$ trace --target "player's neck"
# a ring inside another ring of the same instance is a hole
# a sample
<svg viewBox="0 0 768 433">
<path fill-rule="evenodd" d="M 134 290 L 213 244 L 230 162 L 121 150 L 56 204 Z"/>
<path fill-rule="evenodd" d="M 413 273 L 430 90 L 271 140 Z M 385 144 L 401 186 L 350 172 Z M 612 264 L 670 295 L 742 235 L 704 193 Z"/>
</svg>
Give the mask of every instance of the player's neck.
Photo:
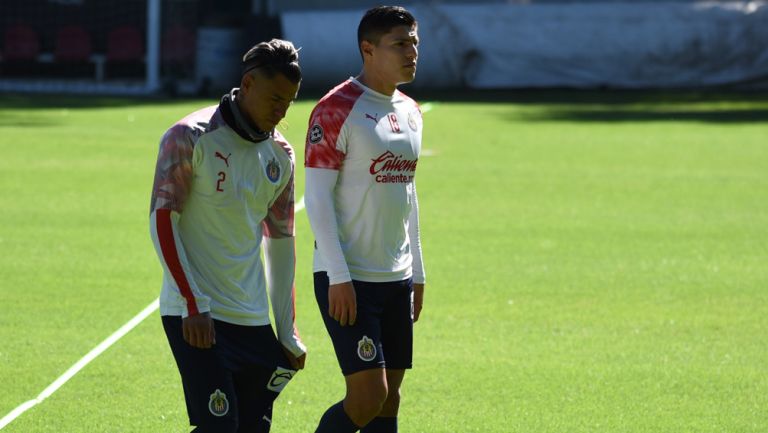
<svg viewBox="0 0 768 433">
<path fill-rule="evenodd" d="M 360 83 L 369 88 L 381 94 L 390 96 L 394 94 L 397 87 L 397 83 L 390 83 L 375 76 L 375 74 L 367 73 L 364 69 L 356 78 Z"/>
</svg>

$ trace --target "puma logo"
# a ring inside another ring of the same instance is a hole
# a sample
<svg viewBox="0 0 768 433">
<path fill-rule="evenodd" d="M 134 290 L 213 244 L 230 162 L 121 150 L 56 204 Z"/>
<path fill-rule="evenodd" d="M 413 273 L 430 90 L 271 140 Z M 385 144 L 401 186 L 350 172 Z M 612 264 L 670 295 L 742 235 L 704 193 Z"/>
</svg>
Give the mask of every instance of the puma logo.
<svg viewBox="0 0 768 433">
<path fill-rule="evenodd" d="M 220 152 L 216 151 L 215 153 L 215 157 L 222 159 L 225 163 L 227 167 L 229 167 L 228 160 L 228 159 L 231 155 L 231 153 L 228 154 L 227 157 L 224 157 Z"/>
<path fill-rule="evenodd" d="M 376 123 L 378 123 L 378 113 L 375 114 L 375 116 L 373 116 L 367 113 L 365 113 L 366 119 L 370 119 L 374 121 Z"/>
</svg>

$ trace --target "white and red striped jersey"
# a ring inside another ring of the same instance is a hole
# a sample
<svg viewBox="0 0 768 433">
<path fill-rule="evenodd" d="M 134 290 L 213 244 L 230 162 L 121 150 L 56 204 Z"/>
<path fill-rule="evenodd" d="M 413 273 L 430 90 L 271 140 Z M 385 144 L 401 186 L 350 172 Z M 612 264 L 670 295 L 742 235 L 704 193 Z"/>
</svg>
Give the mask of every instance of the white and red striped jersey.
<svg viewBox="0 0 768 433">
<path fill-rule="evenodd" d="M 417 103 L 398 90 L 392 95 L 380 94 L 351 78 L 332 90 L 318 102 L 310 118 L 305 153 L 306 181 L 306 206 L 316 241 L 313 270 L 327 272 L 331 284 L 354 280 L 373 282 L 397 281 L 412 277 L 415 283 L 425 283 L 425 275 L 421 254 L 415 174 L 421 148 L 422 130 L 422 116 Z"/>
<path fill-rule="evenodd" d="M 267 134 L 255 132 L 243 119 L 235 102 L 237 91 L 232 91 L 220 104 L 194 112 L 171 127 L 162 138 L 157 163 L 150 212 L 151 235 L 164 272 L 160 302 L 161 315 L 187 316 L 209 311 L 214 319 L 246 326 L 270 325 L 267 287 L 275 318 L 278 339 L 297 356 L 306 351 L 295 330 L 294 154 L 292 147 L 277 131 Z M 259 256 L 263 245 L 266 267 Z"/>
</svg>

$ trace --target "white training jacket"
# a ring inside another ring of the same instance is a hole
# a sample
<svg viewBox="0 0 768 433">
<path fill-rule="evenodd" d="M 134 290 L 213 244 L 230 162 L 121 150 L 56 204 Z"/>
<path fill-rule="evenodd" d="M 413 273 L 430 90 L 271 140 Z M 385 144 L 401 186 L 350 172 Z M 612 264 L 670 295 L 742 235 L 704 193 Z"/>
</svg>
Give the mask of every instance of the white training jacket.
<svg viewBox="0 0 768 433">
<path fill-rule="evenodd" d="M 271 300 L 278 340 L 297 357 L 306 352 L 295 328 L 294 155 L 292 147 L 276 130 L 267 135 L 253 130 L 241 115 L 235 102 L 237 88 L 219 104 L 194 112 L 171 127 L 162 138 L 156 169 L 150 212 L 151 235 L 164 272 L 160 301 L 161 314 L 185 317 L 208 311 L 214 319 L 240 325 L 253 326 L 270 325 L 269 300 Z M 263 245 L 265 264 L 259 257 Z"/>
</svg>

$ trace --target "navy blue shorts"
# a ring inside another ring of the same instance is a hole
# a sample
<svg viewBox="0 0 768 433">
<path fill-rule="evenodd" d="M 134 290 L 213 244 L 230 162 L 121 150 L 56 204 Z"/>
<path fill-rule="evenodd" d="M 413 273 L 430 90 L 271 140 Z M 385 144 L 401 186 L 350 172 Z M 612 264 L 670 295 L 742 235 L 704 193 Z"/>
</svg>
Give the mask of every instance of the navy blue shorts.
<svg viewBox="0 0 768 433">
<path fill-rule="evenodd" d="M 342 326 L 328 314 L 329 307 L 328 296 L 329 280 L 326 272 L 316 272 L 314 276 L 315 293 L 319 309 L 332 342 L 342 372 L 345 376 L 361 371 L 374 368 L 407 369 L 412 368 L 413 336 L 412 279 L 382 283 L 365 282 L 353 280 L 357 304 L 357 317 L 354 325 Z"/>
<path fill-rule="evenodd" d="M 199 349 L 191 346 L 183 339 L 182 320 L 180 316 L 162 316 L 162 323 L 181 376 L 190 424 L 200 427 L 200 431 L 233 432 L 268 432 L 271 421 L 272 403 L 295 373 L 276 338 L 271 326 L 242 326 L 214 320 L 216 343 L 211 349 Z"/>
</svg>

